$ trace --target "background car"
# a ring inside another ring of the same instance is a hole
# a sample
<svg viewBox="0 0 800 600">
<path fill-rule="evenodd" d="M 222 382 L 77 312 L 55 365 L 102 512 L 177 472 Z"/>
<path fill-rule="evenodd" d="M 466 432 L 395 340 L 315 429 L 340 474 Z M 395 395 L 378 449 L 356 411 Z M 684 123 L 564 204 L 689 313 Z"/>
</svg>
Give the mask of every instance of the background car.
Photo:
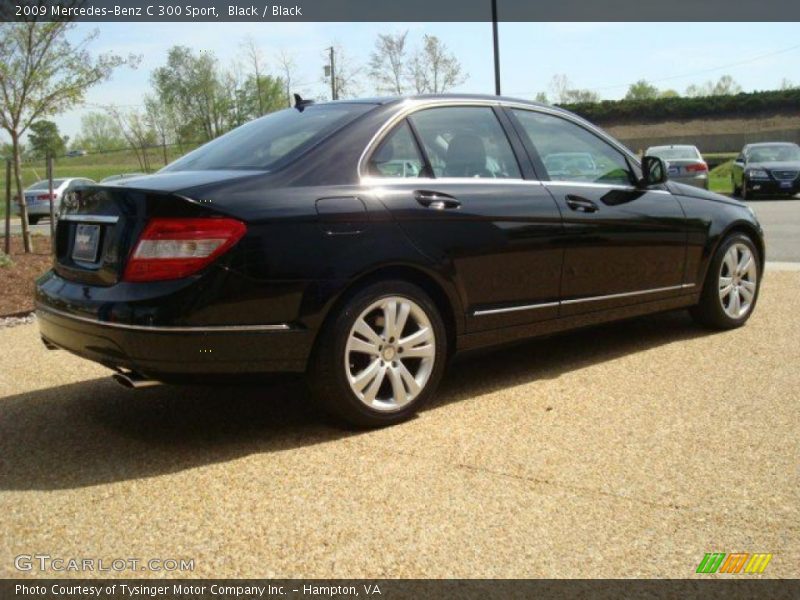
<svg viewBox="0 0 800 600">
<path fill-rule="evenodd" d="M 785 142 L 768 142 L 745 145 L 733 164 L 731 174 L 734 195 L 739 195 L 744 199 L 750 199 L 758 195 L 792 196 L 800 192 L 800 148 L 797 144 Z"/>
<path fill-rule="evenodd" d="M 86 150 L 80 149 L 74 149 L 67 152 L 66 156 L 69 157 L 80 157 L 85 156 L 88 154 Z"/>
<path fill-rule="evenodd" d="M 695 186 L 704 189 L 708 189 L 708 166 L 697 147 L 690 145 L 671 145 L 667 146 L 655 146 L 647 149 L 644 155 L 656 156 L 667 162 L 668 176 L 671 180 Z"/>
<path fill-rule="evenodd" d="M 663 160 L 645 155 L 641 163 L 627 148 L 590 123 L 564 110 L 493 96 L 450 95 L 299 104 L 250 122 L 193 151 L 152 175 L 81 188 L 67 195 L 56 233 L 54 268 L 36 282 L 38 324 L 45 342 L 118 370 L 115 379 L 130 387 L 245 376 L 284 371 L 306 372 L 315 397 L 328 411 L 356 426 L 384 426 L 410 417 L 432 396 L 452 354 L 603 322 L 684 307 L 701 323 L 718 329 L 743 326 L 755 307 L 764 255 L 763 232 L 752 210 L 738 200 L 668 180 Z M 571 157 L 567 170 L 558 155 Z"/>
<path fill-rule="evenodd" d="M 41 218 L 50 216 L 50 204 L 49 181 L 45 179 L 37 182 L 24 190 L 29 223 L 35 225 Z M 58 215 L 64 193 L 72 186 L 77 185 L 94 184 L 93 180 L 86 178 L 58 178 L 53 180 L 53 197 L 54 213 Z M 21 210 L 17 202 L 15 211 L 18 216 Z"/>
</svg>

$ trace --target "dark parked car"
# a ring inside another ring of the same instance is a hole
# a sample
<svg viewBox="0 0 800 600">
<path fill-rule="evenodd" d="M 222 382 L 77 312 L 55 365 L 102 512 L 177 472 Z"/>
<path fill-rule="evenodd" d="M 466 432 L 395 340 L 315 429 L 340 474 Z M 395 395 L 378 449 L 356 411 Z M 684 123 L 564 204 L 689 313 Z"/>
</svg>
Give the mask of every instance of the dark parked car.
<svg viewBox="0 0 800 600">
<path fill-rule="evenodd" d="M 361 427 L 390 424 L 411 416 L 435 391 L 449 358 L 459 352 L 668 309 L 689 308 L 698 322 L 726 329 L 744 324 L 756 305 L 764 258 L 763 230 L 745 204 L 698 188 L 667 181 L 664 161 L 648 156 L 641 161 L 596 127 L 565 111 L 528 102 L 485 96 L 433 96 L 299 105 L 255 120 L 205 145 L 153 175 L 80 189 L 68 197 L 58 225 L 54 269 L 38 280 L 36 295 L 43 341 L 118 370 L 117 379 L 133 387 L 159 382 L 183 382 L 280 371 L 306 371 L 315 395 L 335 414 Z M 583 157 L 563 167 L 563 157 Z"/>
<path fill-rule="evenodd" d="M 742 151 L 733 163 L 731 173 L 734 195 L 740 196 L 744 199 L 750 199 L 760 195 L 783 196 L 792 196 L 800 192 L 800 146 L 794 143 L 773 142 L 769 143 L 758 143 L 745 145 Z"/>
</svg>

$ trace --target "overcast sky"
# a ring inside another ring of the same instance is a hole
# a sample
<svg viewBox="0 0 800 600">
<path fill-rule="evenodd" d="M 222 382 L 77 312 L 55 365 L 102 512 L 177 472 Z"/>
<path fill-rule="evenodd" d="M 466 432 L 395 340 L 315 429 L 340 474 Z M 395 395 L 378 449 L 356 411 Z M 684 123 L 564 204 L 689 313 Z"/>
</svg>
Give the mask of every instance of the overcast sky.
<svg viewBox="0 0 800 600">
<path fill-rule="evenodd" d="M 731 74 L 745 91 L 776 89 L 784 77 L 800 85 L 800 23 L 500 23 L 500 51 L 503 94 L 531 99 L 538 91 L 548 91 L 553 74 L 566 74 L 575 87 L 595 89 L 604 98 L 613 99 L 623 97 L 630 83 L 645 78 L 661 88 L 673 88 L 683 93 L 688 85 Z M 366 65 L 377 34 L 410 30 L 409 41 L 416 46 L 424 33 L 437 35 L 460 60 L 469 79 L 453 91 L 488 93 L 494 92 L 491 23 L 103 23 L 78 25 L 70 35 L 78 40 L 97 27 L 100 35 L 90 48 L 94 52 L 136 53 L 144 56 L 138 70 L 119 69 L 110 81 L 89 90 L 84 107 L 54 117 L 62 133 L 74 137 L 80 129 L 80 116 L 109 102 L 121 106 L 140 104 L 150 87 L 150 72 L 165 63 L 168 48 L 178 44 L 213 52 L 226 67 L 243 54 L 241 41 L 252 34 L 277 74 L 274 58 L 281 49 L 295 56 L 297 91 L 312 98 L 326 88 L 321 78 L 328 45 L 340 44 L 355 64 Z M 364 77 L 362 95 L 375 95 L 371 83 Z"/>
</svg>

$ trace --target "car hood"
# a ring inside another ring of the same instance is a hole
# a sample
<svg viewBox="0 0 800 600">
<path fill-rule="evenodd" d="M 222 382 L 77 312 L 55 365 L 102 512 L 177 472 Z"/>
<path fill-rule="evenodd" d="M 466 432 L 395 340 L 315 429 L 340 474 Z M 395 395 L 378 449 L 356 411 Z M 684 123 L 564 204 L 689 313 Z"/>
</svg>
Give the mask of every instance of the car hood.
<svg viewBox="0 0 800 600">
<path fill-rule="evenodd" d="M 202 171 L 171 171 L 161 172 L 150 175 L 139 176 L 115 180 L 102 184 L 103 186 L 172 193 L 178 192 L 205 185 L 242 179 L 263 175 L 266 171 L 238 170 L 204 170 Z"/>
<path fill-rule="evenodd" d="M 800 170 L 800 161 L 768 161 L 764 162 L 750 162 L 746 164 L 746 168 L 760 168 L 770 170 Z"/>
<path fill-rule="evenodd" d="M 672 181 L 668 181 L 667 185 L 671 192 L 686 197 L 690 197 L 705 200 L 709 200 L 717 202 L 722 202 L 733 205 L 743 207 L 748 206 L 743 202 L 738 200 L 724 195 L 693 186 Z"/>
</svg>

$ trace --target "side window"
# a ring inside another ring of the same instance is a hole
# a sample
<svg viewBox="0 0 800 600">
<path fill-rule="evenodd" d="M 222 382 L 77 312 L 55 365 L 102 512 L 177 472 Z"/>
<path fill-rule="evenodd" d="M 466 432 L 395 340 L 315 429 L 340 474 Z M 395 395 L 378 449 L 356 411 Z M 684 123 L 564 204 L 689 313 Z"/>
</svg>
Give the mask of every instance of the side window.
<svg viewBox="0 0 800 600">
<path fill-rule="evenodd" d="M 550 181 L 563 181 L 590 182 L 630 185 L 635 179 L 628 162 L 623 154 L 605 141 L 581 127 L 565 119 L 553 115 L 518 109 L 514 109 L 514 113 L 517 117 L 530 143 L 536 150 L 543 163 Z"/>
<path fill-rule="evenodd" d="M 496 116 L 490 107 L 465 107 L 427 108 L 413 114 L 410 118 L 418 132 L 436 177 L 496 178 L 521 178 L 521 173 L 511 146 Z"/>
<path fill-rule="evenodd" d="M 382 142 L 369 161 L 369 175 L 377 177 L 418 177 L 423 174 L 424 163 L 408 123 L 404 120 L 401 124 L 396 127 Z"/>
</svg>

